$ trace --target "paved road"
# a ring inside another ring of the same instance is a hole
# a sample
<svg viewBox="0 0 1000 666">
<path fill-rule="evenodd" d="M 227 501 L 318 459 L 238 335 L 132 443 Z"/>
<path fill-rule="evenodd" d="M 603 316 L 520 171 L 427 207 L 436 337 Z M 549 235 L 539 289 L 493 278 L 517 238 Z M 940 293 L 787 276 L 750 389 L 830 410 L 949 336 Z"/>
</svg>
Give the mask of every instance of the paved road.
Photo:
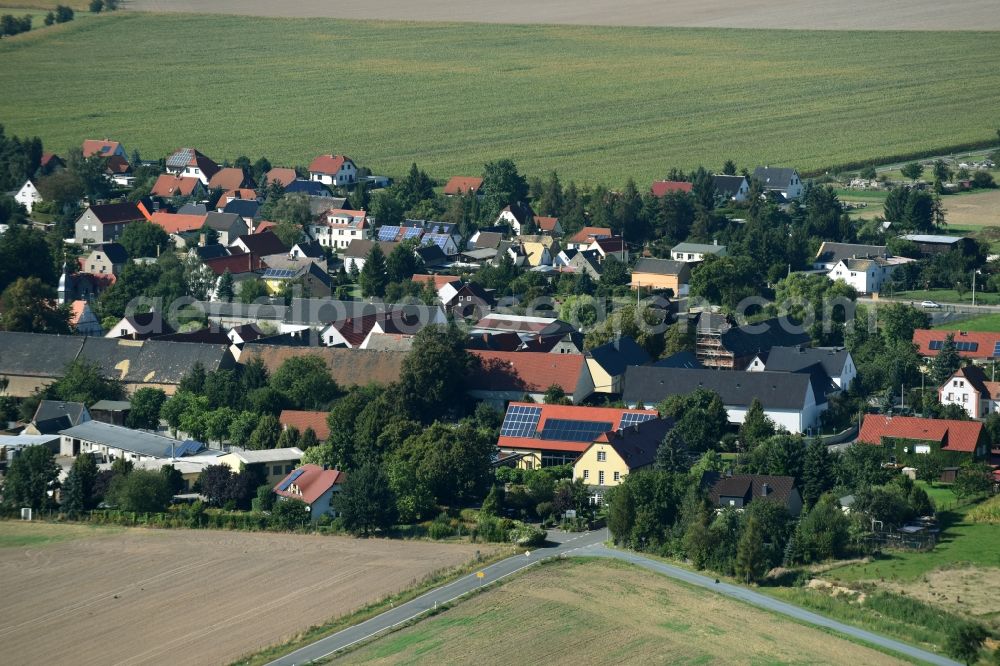
<svg viewBox="0 0 1000 666">
<path fill-rule="evenodd" d="M 920 661 L 942 666 L 961 666 L 959 663 L 904 643 L 827 618 L 744 587 L 717 581 L 712 578 L 631 552 L 609 548 L 603 544 L 608 538 L 607 530 L 578 534 L 551 531 L 549 537 L 555 544 L 524 555 L 516 555 L 484 568 L 485 577 L 481 580 L 473 573 L 359 624 L 348 628 L 271 662 L 268 666 L 297 666 L 330 656 L 339 651 L 392 629 L 413 619 L 440 604 L 448 603 L 484 584 L 504 578 L 550 557 L 565 555 L 612 558 L 624 561 L 689 584 L 697 586 L 794 619 L 801 622 L 829 629 Z"/>
</svg>

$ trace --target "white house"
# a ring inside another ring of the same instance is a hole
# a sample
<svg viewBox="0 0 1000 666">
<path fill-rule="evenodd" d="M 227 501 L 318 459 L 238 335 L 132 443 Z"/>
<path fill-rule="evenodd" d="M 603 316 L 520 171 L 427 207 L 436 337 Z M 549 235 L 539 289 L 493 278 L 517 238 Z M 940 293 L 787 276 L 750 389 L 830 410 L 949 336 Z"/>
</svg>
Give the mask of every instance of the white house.
<svg viewBox="0 0 1000 666">
<path fill-rule="evenodd" d="M 192 148 L 180 148 L 165 159 L 165 166 L 168 173 L 183 177 L 196 178 L 201 182 L 203 186 L 208 186 L 210 180 L 220 169 L 219 165 L 203 154 Z"/>
<path fill-rule="evenodd" d="M 746 368 L 746 372 L 802 372 L 817 364 L 821 367 L 837 390 L 848 390 L 857 375 L 857 369 L 849 351 L 842 347 L 824 347 L 812 348 L 801 346 L 775 346 L 765 353 L 759 353 Z"/>
<path fill-rule="evenodd" d="M 938 392 L 939 402 L 943 405 L 955 404 L 961 407 L 972 418 L 984 418 L 993 412 L 1000 412 L 1000 382 L 987 381 L 984 371 L 978 366 L 973 365 L 960 368 L 940 387 Z"/>
<path fill-rule="evenodd" d="M 678 244 L 671 249 L 671 257 L 675 260 L 690 263 L 702 262 L 708 254 L 723 257 L 727 255 L 726 245 L 719 245 L 717 241 L 712 244 L 704 244 L 684 242 Z"/>
<path fill-rule="evenodd" d="M 798 199 L 803 194 L 803 183 L 796 170 L 792 168 L 783 168 L 766 166 L 756 168 L 753 174 L 753 178 L 763 183 L 766 191 L 779 194 L 788 200 Z"/>
<path fill-rule="evenodd" d="M 844 243 L 824 241 L 821 245 L 813 262 L 813 269 L 830 271 L 843 260 L 852 259 L 886 258 L 890 256 L 885 246 Z"/>
<path fill-rule="evenodd" d="M 316 521 L 325 515 L 332 517 L 337 515 L 333 500 L 334 496 L 340 491 L 346 475 L 338 470 L 325 470 L 318 465 L 306 464 L 292 471 L 274 487 L 274 492 L 279 496 L 279 501 L 298 500 L 305 503 L 311 521 Z"/>
<path fill-rule="evenodd" d="M 914 260 L 904 257 L 875 257 L 863 259 L 841 259 L 826 275 L 832 280 L 842 280 L 854 288 L 857 292 L 862 294 L 879 293 L 884 285 L 890 282 L 892 273 L 897 267 Z"/>
<path fill-rule="evenodd" d="M 372 225 L 364 210 L 360 211 L 334 208 L 327 211 L 306 226 L 306 232 L 322 246 L 342 250 L 347 248 L 353 240 L 370 240 L 372 236 Z"/>
<path fill-rule="evenodd" d="M 357 178 L 357 167 L 348 156 L 327 154 L 316 157 L 309 165 L 310 180 L 324 184 L 339 187 L 355 184 Z"/>
<path fill-rule="evenodd" d="M 496 226 L 505 224 L 509 225 L 515 235 L 522 235 L 522 227 L 534 218 L 534 212 L 530 205 L 522 202 L 518 202 L 504 208 L 499 214 L 495 222 Z"/>
<path fill-rule="evenodd" d="M 37 188 L 31 180 L 27 180 L 14 197 L 15 201 L 24 207 L 28 213 L 32 212 L 34 204 L 43 201 L 42 197 Z"/>
<path fill-rule="evenodd" d="M 718 196 L 724 200 L 730 200 L 738 202 L 746 201 L 749 192 L 749 185 L 747 180 L 744 176 L 730 175 L 713 175 L 713 182 Z"/>
</svg>

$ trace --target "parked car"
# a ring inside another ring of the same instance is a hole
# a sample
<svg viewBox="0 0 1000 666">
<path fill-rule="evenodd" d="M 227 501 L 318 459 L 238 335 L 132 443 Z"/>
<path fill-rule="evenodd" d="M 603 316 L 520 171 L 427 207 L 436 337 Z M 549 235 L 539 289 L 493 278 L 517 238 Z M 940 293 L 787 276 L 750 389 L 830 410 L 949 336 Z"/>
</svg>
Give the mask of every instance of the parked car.
<svg viewBox="0 0 1000 666">
<path fill-rule="evenodd" d="M 936 309 L 941 307 L 941 305 L 931 300 L 925 300 L 920 303 L 922 308 Z"/>
</svg>

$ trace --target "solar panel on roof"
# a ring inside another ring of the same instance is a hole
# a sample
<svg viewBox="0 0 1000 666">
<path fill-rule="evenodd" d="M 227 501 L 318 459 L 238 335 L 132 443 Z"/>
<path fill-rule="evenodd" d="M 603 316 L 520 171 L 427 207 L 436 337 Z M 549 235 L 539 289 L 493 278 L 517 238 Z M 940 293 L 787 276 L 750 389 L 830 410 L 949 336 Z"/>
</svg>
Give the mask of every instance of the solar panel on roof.
<svg viewBox="0 0 1000 666">
<path fill-rule="evenodd" d="M 280 484 L 278 488 L 279 491 L 286 491 L 288 488 L 305 470 L 299 469 L 292 472 L 289 477 Z"/>
<path fill-rule="evenodd" d="M 630 426 L 650 420 L 655 419 L 656 415 L 652 414 L 632 413 L 623 414 L 617 429 L 621 430 Z"/>
<path fill-rule="evenodd" d="M 403 237 L 403 240 L 419 237 L 423 230 L 418 227 L 406 227 Z"/>
<path fill-rule="evenodd" d="M 602 434 L 612 430 L 613 423 L 609 422 L 604 422 L 558 419 L 549 418 L 546 422 L 540 437 L 547 440 L 586 442 L 592 441 Z"/>
<path fill-rule="evenodd" d="M 996 342 L 993 351 L 992 356 L 1000 356 L 1000 341 Z"/>
<path fill-rule="evenodd" d="M 394 241 L 398 234 L 400 227 L 396 226 L 383 226 L 379 228 L 378 239 L 380 241 Z"/>
<path fill-rule="evenodd" d="M 960 342 L 955 344 L 958 351 L 974 352 L 978 351 L 978 342 Z"/>
<path fill-rule="evenodd" d="M 939 340 L 934 340 L 929 343 L 929 350 L 938 350 L 942 349 L 943 342 Z"/>
<path fill-rule="evenodd" d="M 295 276 L 296 271 L 289 269 L 284 269 L 272 268 L 266 270 L 263 276 L 266 279 L 289 279 Z"/>
<path fill-rule="evenodd" d="M 541 414 L 541 407 L 535 407 L 516 405 L 511 405 L 508 409 L 501 427 L 501 436 L 514 437 L 532 437 L 535 433 L 536 428 Z"/>
</svg>

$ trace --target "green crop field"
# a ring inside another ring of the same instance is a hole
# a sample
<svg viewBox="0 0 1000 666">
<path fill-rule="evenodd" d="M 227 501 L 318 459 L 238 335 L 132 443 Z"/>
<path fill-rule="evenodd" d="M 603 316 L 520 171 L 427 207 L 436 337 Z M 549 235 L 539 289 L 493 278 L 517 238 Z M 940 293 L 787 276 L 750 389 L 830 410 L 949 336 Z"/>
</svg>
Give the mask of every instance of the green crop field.
<svg viewBox="0 0 1000 666">
<path fill-rule="evenodd" d="M 537 663 L 572 664 L 628 663 L 741 664 L 887 664 L 902 663 L 887 655 L 703 590 L 696 590 L 659 575 L 620 563 L 595 560 L 560 562 L 531 570 L 495 589 L 460 603 L 454 608 L 378 640 L 337 660 L 344 663 L 441 664 L 473 663 L 482 664 Z"/>
<path fill-rule="evenodd" d="M 956 330 L 986 332 L 1000 332 L 1000 314 L 987 314 L 954 322 L 950 322 L 932 327 L 936 329 L 947 330 Z"/>
<path fill-rule="evenodd" d="M 691 168 L 701 164 L 718 169 L 727 157 L 751 169 L 757 164 L 791 164 L 802 170 L 989 139 L 1000 121 L 995 103 L 1000 56 L 995 33 L 849 32 L 484 25 L 166 15 L 120 12 L 0 41 L 0 118 L 9 133 L 41 135 L 47 147 L 62 151 L 88 137 L 114 137 L 147 157 L 159 157 L 179 146 L 192 145 L 218 160 L 265 154 L 275 163 L 304 164 L 321 152 L 344 152 L 379 172 L 399 176 L 414 160 L 436 177 L 479 173 L 485 160 L 512 156 L 524 172 L 541 176 L 555 168 L 567 179 L 620 184 L 632 175 L 642 187 L 672 166 Z"/>
</svg>

